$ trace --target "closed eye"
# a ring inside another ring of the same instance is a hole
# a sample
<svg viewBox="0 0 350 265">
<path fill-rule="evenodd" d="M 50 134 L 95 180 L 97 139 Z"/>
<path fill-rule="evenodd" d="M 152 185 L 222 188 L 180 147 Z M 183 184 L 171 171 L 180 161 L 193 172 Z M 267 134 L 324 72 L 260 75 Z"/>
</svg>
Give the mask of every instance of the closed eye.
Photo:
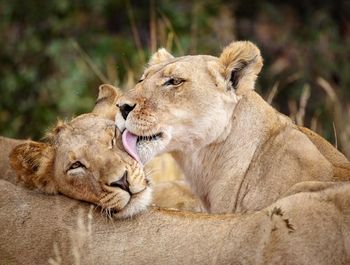
<svg viewBox="0 0 350 265">
<path fill-rule="evenodd" d="M 83 164 L 79 161 L 77 161 L 72 164 L 71 165 L 68 170 L 70 170 L 80 168 L 86 168 L 84 164 Z"/>
</svg>

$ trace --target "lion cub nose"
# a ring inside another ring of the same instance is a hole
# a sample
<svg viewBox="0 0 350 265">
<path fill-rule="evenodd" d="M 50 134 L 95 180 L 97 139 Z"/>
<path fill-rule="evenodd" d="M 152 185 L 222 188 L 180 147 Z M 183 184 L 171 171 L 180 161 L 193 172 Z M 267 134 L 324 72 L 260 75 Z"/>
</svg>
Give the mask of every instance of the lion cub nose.
<svg viewBox="0 0 350 265">
<path fill-rule="evenodd" d="M 129 172 L 125 171 L 122 177 L 122 178 L 117 181 L 115 181 L 109 184 L 109 186 L 113 187 L 117 187 L 128 192 L 130 195 L 131 193 L 129 188 L 129 184 L 127 179 L 128 175 L 128 173 Z"/>
<path fill-rule="evenodd" d="M 126 120 L 129 113 L 135 108 L 136 104 L 132 105 L 126 104 L 122 104 L 124 105 L 119 106 L 121 105 L 117 105 L 119 108 L 121 112 L 123 118 Z"/>
</svg>

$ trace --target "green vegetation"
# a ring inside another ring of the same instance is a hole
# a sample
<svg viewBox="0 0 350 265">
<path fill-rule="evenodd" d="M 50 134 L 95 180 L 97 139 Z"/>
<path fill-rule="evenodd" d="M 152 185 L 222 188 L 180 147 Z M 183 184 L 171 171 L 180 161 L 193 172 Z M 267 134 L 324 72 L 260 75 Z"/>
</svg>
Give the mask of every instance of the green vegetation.
<svg viewBox="0 0 350 265">
<path fill-rule="evenodd" d="M 162 45 L 177 55 L 203 53 L 218 54 L 222 48 L 232 40 L 247 39 L 256 43 L 260 48 L 265 59 L 265 65 L 259 79 L 257 88 L 263 96 L 282 112 L 292 117 L 296 122 L 312 128 L 334 143 L 337 137 L 338 148 L 350 155 L 350 1 L 272 1 L 226 1 L 222 0 L 204 1 L 155 1 L 75 0 L 54 0 L 50 1 L 36 0 L 23 1 L 13 0 L 0 3 L 0 37 L 1 41 L 0 60 L 0 134 L 11 137 L 31 137 L 36 139 L 42 136 L 42 132 L 55 122 L 56 117 L 67 118 L 90 110 L 94 102 L 99 84 L 107 82 L 126 88 L 131 87 L 140 74 L 150 54 Z"/>
</svg>

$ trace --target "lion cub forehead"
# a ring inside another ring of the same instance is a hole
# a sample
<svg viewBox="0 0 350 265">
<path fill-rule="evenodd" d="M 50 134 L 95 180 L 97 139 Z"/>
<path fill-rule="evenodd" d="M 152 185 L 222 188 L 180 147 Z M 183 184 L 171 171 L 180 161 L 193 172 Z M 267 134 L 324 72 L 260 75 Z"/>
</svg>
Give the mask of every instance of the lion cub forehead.
<svg viewBox="0 0 350 265">
<path fill-rule="evenodd" d="M 93 140 L 93 139 L 98 140 L 105 138 L 109 138 L 114 136 L 115 130 L 115 126 L 113 121 L 97 117 L 83 117 L 81 118 L 77 117 L 70 122 L 63 125 L 55 128 L 54 132 L 49 135 L 48 140 L 54 143 L 59 144 L 72 142 L 76 141 L 83 142 L 88 139 Z"/>
</svg>

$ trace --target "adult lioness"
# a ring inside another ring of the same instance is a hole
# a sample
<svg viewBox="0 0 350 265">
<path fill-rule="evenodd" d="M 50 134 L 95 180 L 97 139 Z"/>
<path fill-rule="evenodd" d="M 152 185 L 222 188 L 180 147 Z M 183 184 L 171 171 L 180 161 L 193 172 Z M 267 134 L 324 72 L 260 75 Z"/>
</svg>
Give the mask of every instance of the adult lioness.
<svg viewBox="0 0 350 265">
<path fill-rule="evenodd" d="M 51 132 L 46 143 L 27 141 L 15 147 L 10 155 L 11 165 L 16 173 L 19 181 L 29 188 L 36 188 L 47 193 L 61 193 L 73 198 L 90 202 L 99 205 L 109 213 L 113 213 L 115 217 L 120 218 L 130 217 L 144 210 L 151 202 L 151 190 L 148 177 L 144 173 L 143 168 L 124 151 L 120 142 L 120 136 L 112 120 L 104 118 L 108 113 L 100 110 L 100 105 L 98 111 L 94 110 L 93 113 L 81 115 L 67 123 L 59 123 Z"/>
<path fill-rule="evenodd" d="M 116 117 L 116 123 L 123 134 L 123 140 L 126 150 L 136 159 L 144 163 L 159 153 L 170 152 L 183 170 L 193 190 L 200 198 L 208 211 L 213 213 L 240 212 L 260 209 L 270 204 L 285 193 L 293 185 L 302 181 L 315 180 L 325 181 L 350 179 L 350 164 L 344 156 L 319 136 L 303 128 L 299 128 L 287 117 L 279 113 L 269 105 L 253 90 L 255 81 L 263 65 L 259 49 L 251 42 L 234 42 L 225 48 L 219 58 L 205 55 L 179 57 L 175 58 L 162 48 L 153 55 L 139 83 L 116 102 L 121 111 Z"/>
<path fill-rule="evenodd" d="M 47 264 L 49 259 L 51 264 L 170 264 L 242 264 L 246 265 L 267 264 L 284 264 L 333 265 L 350 264 L 350 184 L 341 185 L 337 184 L 329 185 L 319 192 L 300 193 L 279 200 L 264 210 L 250 214 L 236 216 L 232 215 L 214 215 L 167 211 L 154 209 L 136 218 L 120 221 L 113 220 L 108 222 L 96 211 L 89 212 L 89 205 L 61 196 L 50 198 L 0 180 L 0 252 L 1 262 L 5 264 Z"/>
</svg>

